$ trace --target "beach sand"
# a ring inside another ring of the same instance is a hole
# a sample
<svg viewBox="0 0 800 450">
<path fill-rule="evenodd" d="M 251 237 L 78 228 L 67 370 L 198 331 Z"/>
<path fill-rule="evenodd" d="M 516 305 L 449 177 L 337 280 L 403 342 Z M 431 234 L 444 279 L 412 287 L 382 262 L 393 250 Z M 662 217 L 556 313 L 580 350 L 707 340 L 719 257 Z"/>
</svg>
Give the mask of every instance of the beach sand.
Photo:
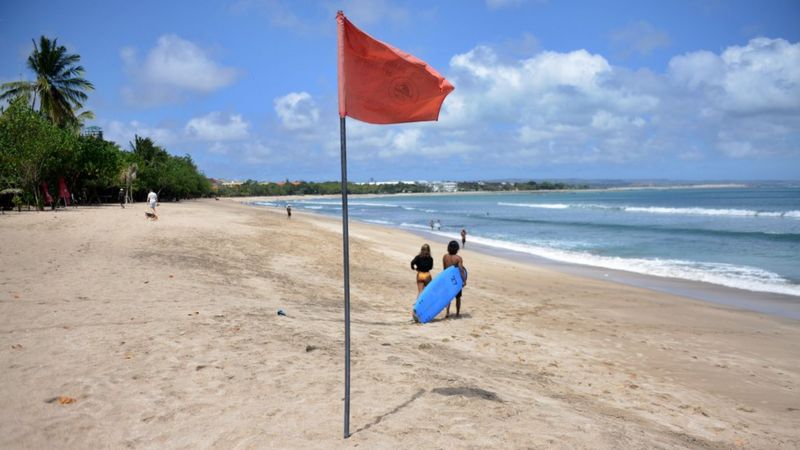
<svg viewBox="0 0 800 450">
<path fill-rule="evenodd" d="M 423 242 L 419 236 L 387 228 L 351 222 L 352 371 L 350 439 L 343 439 L 343 340 L 341 221 L 296 211 L 290 221 L 282 209 L 256 208 L 227 199 L 161 204 L 158 221 L 145 221 L 143 204 L 0 215 L 0 447 L 5 448 L 639 448 L 741 448 L 794 449 L 800 446 L 800 322 L 559 272 L 466 249 L 461 253 L 470 272 L 460 317 L 418 326 L 410 320 L 416 289 L 409 263 Z M 435 272 L 440 270 L 444 245 L 434 244 Z"/>
</svg>

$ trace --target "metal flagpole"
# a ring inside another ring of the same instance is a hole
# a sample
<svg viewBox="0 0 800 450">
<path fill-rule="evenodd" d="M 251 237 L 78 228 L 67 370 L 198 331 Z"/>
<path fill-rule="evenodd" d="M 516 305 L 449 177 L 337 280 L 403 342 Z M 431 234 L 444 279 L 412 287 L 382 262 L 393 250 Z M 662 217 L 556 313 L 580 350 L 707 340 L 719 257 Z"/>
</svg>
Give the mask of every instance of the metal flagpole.
<svg viewBox="0 0 800 450">
<path fill-rule="evenodd" d="M 350 381 L 350 297 L 349 274 L 349 238 L 348 215 L 347 186 L 346 145 L 346 134 L 345 117 L 340 117 L 341 164 L 342 215 L 343 229 L 343 269 L 344 291 L 344 310 L 345 332 L 345 384 L 344 407 L 344 438 L 349 438 Z"/>
</svg>

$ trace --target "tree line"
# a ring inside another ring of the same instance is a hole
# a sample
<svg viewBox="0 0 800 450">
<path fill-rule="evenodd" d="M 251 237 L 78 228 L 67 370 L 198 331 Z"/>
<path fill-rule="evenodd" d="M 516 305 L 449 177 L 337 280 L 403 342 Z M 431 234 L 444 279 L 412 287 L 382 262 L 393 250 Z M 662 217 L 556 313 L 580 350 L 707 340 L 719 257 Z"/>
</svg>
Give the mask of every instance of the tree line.
<svg viewBox="0 0 800 450">
<path fill-rule="evenodd" d="M 97 203 L 117 200 L 120 188 L 128 201 L 144 199 L 149 188 L 155 190 L 161 199 L 176 200 L 207 195 L 211 192 L 210 182 L 199 170 L 189 155 L 177 156 L 171 154 L 147 137 L 135 136 L 127 151 L 97 135 L 84 135 L 80 132 L 85 120 L 94 118 L 92 111 L 81 111 L 93 85 L 83 78 L 84 70 L 78 63 L 81 57 L 70 53 L 55 40 L 42 36 L 27 60 L 27 65 L 35 74 L 35 81 L 15 81 L 0 85 L 0 101 L 8 101 L 7 107 L 0 109 L 0 202 L 18 206 L 25 204 L 43 208 L 50 198 L 58 199 L 62 184 L 71 192 L 68 201 L 76 200 L 81 203 Z"/>
<path fill-rule="evenodd" d="M 336 181 L 316 182 L 297 181 L 293 182 L 260 182 L 250 179 L 240 184 L 216 186 L 216 194 L 220 196 L 229 197 L 260 196 L 309 195 L 333 195 L 341 193 L 341 183 Z M 404 183 L 390 184 L 362 184 L 348 183 L 348 194 L 386 194 L 409 193 L 431 192 L 431 188 L 425 185 Z"/>
<path fill-rule="evenodd" d="M 216 195 L 228 197 L 263 196 L 306 195 L 333 195 L 341 193 L 341 183 L 333 181 L 323 182 L 287 181 L 278 183 L 272 182 L 260 182 L 250 179 L 240 184 L 219 186 L 215 188 Z M 586 189 L 587 185 L 575 185 L 559 182 L 538 182 L 532 180 L 523 182 L 482 182 L 474 181 L 457 183 L 457 191 L 463 192 L 488 191 L 524 191 L 578 189 Z M 387 194 L 410 193 L 425 193 L 434 192 L 433 184 L 409 183 L 398 182 L 398 183 L 364 184 L 348 183 L 348 194 Z"/>
</svg>

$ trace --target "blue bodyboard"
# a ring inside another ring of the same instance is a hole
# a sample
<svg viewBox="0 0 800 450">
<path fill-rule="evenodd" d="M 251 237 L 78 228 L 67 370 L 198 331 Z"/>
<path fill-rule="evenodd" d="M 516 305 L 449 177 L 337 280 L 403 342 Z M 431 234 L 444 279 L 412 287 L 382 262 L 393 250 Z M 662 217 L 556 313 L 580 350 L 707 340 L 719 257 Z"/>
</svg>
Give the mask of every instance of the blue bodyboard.
<svg viewBox="0 0 800 450">
<path fill-rule="evenodd" d="M 457 266 L 450 266 L 434 278 L 425 288 L 419 296 L 413 308 L 413 316 L 418 322 L 425 323 L 430 322 L 440 312 L 445 308 L 463 287 L 463 282 L 460 271 Z"/>
</svg>

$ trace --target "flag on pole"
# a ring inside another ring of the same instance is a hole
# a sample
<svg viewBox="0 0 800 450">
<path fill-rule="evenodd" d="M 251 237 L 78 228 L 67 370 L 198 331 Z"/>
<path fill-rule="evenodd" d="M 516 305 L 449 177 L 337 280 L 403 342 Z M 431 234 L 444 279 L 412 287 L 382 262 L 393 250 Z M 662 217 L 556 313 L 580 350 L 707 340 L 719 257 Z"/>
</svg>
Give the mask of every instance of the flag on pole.
<svg viewBox="0 0 800 450">
<path fill-rule="evenodd" d="M 386 124 L 438 120 L 439 112 L 444 99 L 454 88 L 448 81 L 423 61 L 373 38 L 358 29 L 339 11 L 337 15 L 338 37 L 338 86 L 340 123 L 342 215 L 343 237 L 343 264 L 345 345 L 344 384 L 344 438 L 349 438 L 350 396 L 350 300 L 349 277 L 349 241 L 346 150 L 346 115 L 371 124 Z"/>
<path fill-rule="evenodd" d="M 376 124 L 386 124 L 438 120 L 439 112 L 444 99 L 454 88 L 444 77 L 422 60 L 371 37 L 357 28 L 340 11 L 337 15 L 339 38 L 338 78 L 339 82 L 339 117 L 349 116 L 361 121 Z"/>
</svg>

